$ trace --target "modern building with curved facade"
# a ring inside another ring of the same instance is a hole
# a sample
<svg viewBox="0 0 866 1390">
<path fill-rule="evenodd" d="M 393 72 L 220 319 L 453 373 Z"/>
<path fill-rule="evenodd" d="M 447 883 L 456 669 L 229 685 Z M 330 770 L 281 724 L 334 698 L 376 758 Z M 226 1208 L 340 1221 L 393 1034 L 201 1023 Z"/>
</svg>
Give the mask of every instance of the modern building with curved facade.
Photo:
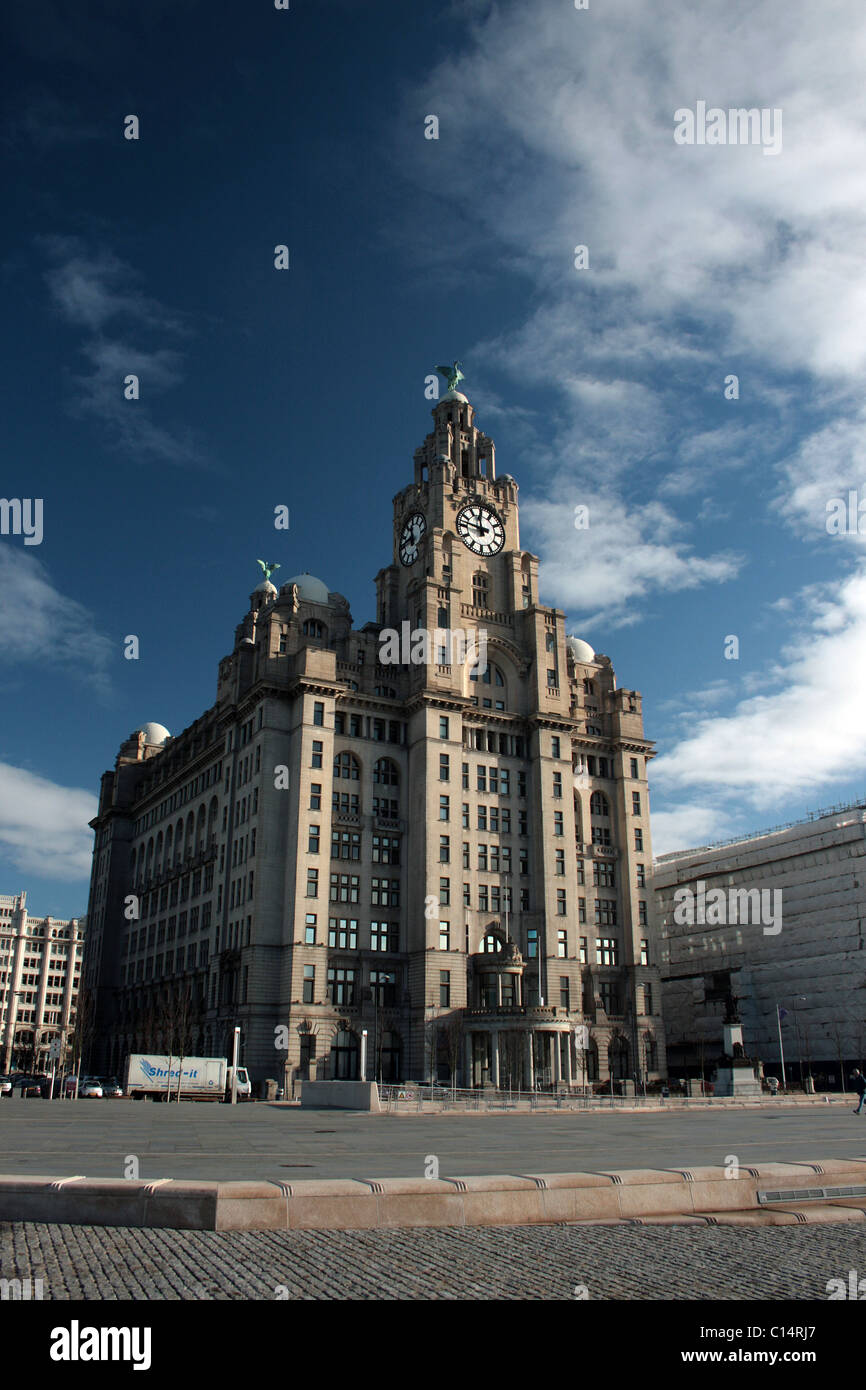
<svg viewBox="0 0 866 1390">
<path fill-rule="evenodd" d="M 355 630 L 346 599 L 309 574 L 258 585 L 219 669 L 215 704 L 177 738 L 152 723 L 133 733 L 103 778 L 95 834 L 86 977 L 97 995 L 97 1065 L 119 1072 L 125 1053 L 145 1047 L 228 1056 L 234 1027 L 242 1029 L 242 1056 L 253 1077 L 352 1078 L 359 1076 L 362 1033 L 367 1033 L 367 1076 L 390 1080 L 456 1077 L 461 1086 L 564 1086 L 665 1075 L 660 992 L 649 923 L 650 832 L 647 769 L 653 746 L 644 738 L 640 694 L 618 688 L 610 660 L 565 631 L 565 614 L 538 602 L 538 558 L 520 548 L 516 481 L 496 475 L 494 442 L 477 428 L 468 398 L 452 389 L 433 407 L 433 428 L 415 454 L 413 480 L 393 499 L 392 560 L 377 574 L 377 620 Z"/>
</svg>

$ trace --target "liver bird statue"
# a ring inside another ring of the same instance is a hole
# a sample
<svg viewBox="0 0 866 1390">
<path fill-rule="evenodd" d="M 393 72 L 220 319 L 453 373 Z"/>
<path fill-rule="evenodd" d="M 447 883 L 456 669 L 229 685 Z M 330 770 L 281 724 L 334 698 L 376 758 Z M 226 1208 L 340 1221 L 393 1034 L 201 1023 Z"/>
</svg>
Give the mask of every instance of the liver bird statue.
<svg viewBox="0 0 866 1390">
<path fill-rule="evenodd" d="M 461 364 L 458 360 L 454 360 L 453 366 L 439 365 L 434 369 L 446 379 L 450 391 L 456 390 L 459 382 L 465 379 L 464 374 L 461 369 Z"/>
<path fill-rule="evenodd" d="M 274 571 L 282 566 L 276 562 L 266 562 L 260 559 L 256 560 L 263 572 L 266 581 L 270 581 L 271 576 Z"/>
</svg>

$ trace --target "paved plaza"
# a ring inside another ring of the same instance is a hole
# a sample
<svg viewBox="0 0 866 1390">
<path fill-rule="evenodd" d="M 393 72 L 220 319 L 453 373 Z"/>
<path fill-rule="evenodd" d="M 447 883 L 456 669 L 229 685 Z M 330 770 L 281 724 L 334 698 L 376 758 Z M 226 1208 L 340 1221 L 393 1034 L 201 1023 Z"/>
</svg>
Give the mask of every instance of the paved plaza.
<svg viewBox="0 0 866 1390">
<path fill-rule="evenodd" d="M 184 1104 L 172 1106 L 127 1102 L 54 1102 L 0 1101 L 0 1174 L 102 1177 L 130 1176 L 127 1159 L 135 1156 L 140 1178 L 247 1179 L 423 1177 L 427 1155 L 436 1155 L 441 1176 L 456 1176 L 724 1164 L 732 1154 L 743 1166 L 753 1162 L 866 1157 L 866 1114 L 856 1118 L 848 1105 L 625 1112 L 621 1111 L 394 1115 L 256 1105 L 238 1106 Z"/>
<path fill-rule="evenodd" d="M 847 1277 L 850 1269 L 866 1272 L 866 1231 L 846 1225 L 783 1228 L 589 1227 L 564 1226 L 331 1232 L 194 1232 L 16 1224 L 0 1226 L 0 1263 L 5 1277 L 42 1278 L 44 1299 L 229 1300 L 235 1299 L 470 1300 L 692 1300 L 827 1300 L 828 1280 Z"/>
</svg>

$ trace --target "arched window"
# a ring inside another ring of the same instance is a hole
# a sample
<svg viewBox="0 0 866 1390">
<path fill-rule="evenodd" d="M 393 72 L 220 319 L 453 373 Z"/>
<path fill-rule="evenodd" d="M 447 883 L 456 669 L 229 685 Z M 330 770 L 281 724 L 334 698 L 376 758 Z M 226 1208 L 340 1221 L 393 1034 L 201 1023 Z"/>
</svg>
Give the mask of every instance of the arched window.
<svg viewBox="0 0 866 1390">
<path fill-rule="evenodd" d="M 331 1047 L 331 1078 L 338 1080 L 358 1080 L 359 1064 L 359 1044 L 357 1036 L 348 1030 L 344 1029 L 336 1034 Z"/>
<path fill-rule="evenodd" d="M 324 624 L 320 620 L 314 619 L 305 619 L 302 626 L 302 631 L 304 635 L 315 639 L 325 641 L 327 634 L 327 630 Z"/>
<path fill-rule="evenodd" d="M 335 779 L 342 778 L 352 780 L 359 780 L 360 770 L 358 761 L 352 753 L 344 752 L 334 757 L 333 774 Z"/>
<path fill-rule="evenodd" d="M 396 698 L 396 693 L 393 688 L 385 686 L 377 686 L 375 689 L 375 695 L 392 699 Z"/>
<path fill-rule="evenodd" d="M 609 817 L 609 806 L 607 798 L 603 793 L 596 791 L 591 795 L 590 806 L 591 814 L 596 816 Z"/>
<path fill-rule="evenodd" d="M 395 763 L 391 759 L 381 758 L 375 764 L 373 770 L 373 782 L 381 785 L 399 786 L 399 772 Z"/>
<path fill-rule="evenodd" d="M 470 673 L 470 680 L 477 681 L 486 684 L 493 684 L 504 689 L 505 683 L 505 679 L 499 667 L 488 662 L 484 670 L 480 675 L 477 664 Z"/>
<path fill-rule="evenodd" d="M 502 948 L 502 942 L 497 934 L 492 931 L 488 931 L 482 940 L 481 945 L 481 953 L 498 953 Z"/>
<path fill-rule="evenodd" d="M 473 574 L 472 581 L 472 602 L 475 607 L 487 608 L 489 595 L 489 575 L 484 571 L 478 571 Z"/>
</svg>

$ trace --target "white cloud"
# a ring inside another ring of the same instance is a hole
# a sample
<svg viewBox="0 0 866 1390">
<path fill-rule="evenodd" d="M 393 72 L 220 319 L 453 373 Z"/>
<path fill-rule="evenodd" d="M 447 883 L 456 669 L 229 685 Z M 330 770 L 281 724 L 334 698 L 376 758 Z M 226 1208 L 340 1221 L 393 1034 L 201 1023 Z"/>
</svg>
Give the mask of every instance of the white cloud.
<svg viewBox="0 0 866 1390">
<path fill-rule="evenodd" d="M 696 848 L 728 838 L 735 833 L 731 818 L 723 809 L 711 804 L 695 802 L 671 810 L 653 811 L 651 816 L 652 848 L 654 858 L 685 848 Z"/>
<path fill-rule="evenodd" d="M 866 687 L 866 569 L 845 581 L 831 597 L 814 588 L 803 592 L 799 629 L 784 650 L 782 659 L 766 673 L 767 682 L 778 689 L 743 699 L 728 716 L 698 720 L 694 732 L 653 762 L 653 787 L 670 798 L 696 788 L 713 788 L 722 814 L 746 806 L 765 811 L 784 803 L 786 798 L 812 791 L 849 776 L 866 762 L 866 722 L 863 718 L 863 691 Z M 703 790 L 697 804 L 704 805 L 707 792 Z"/>
<path fill-rule="evenodd" d="M 644 508 L 630 510 L 618 497 L 572 488 L 560 503 L 528 499 L 521 505 L 522 543 L 527 545 L 527 536 L 542 557 L 541 592 L 580 616 L 578 622 L 585 628 L 604 623 L 607 627 L 635 622 L 640 614 L 633 601 L 657 590 L 673 591 L 726 582 L 737 574 L 740 561 L 735 554 L 721 553 L 707 558 L 693 554 L 681 537 L 682 527 L 675 516 L 659 502 L 648 502 Z M 589 527 L 575 530 L 575 505 L 586 505 L 589 509 Z"/>
<path fill-rule="evenodd" d="M 21 768 L 0 762 L 0 846 L 11 863 L 24 875 L 31 874 L 46 878 L 73 881 L 89 877 L 91 863 L 92 835 L 87 822 L 97 814 L 97 798 L 84 790 L 64 787 Z"/>
</svg>

